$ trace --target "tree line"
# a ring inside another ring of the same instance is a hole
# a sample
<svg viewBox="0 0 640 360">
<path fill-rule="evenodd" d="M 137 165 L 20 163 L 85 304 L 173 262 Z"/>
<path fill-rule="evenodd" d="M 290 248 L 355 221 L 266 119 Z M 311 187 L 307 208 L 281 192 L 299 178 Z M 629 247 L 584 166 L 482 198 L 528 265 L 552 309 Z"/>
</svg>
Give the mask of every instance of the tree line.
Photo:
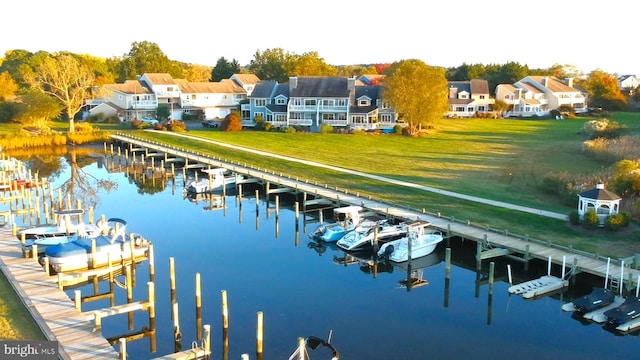
<svg viewBox="0 0 640 360">
<path fill-rule="evenodd" d="M 627 96 L 623 95 L 615 75 L 596 70 L 587 75 L 583 74 L 575 66 L 555 64 L 546 69 L 533 69 L 515 62 L 504 64 L 463 64 L 457 67 L 445 68 L 430 66 L 419 60 L 412 59 L 402 60 L 392 64 L 360 64 L 336 66 L 328 64 L 317 52 L 309 52 L 299 55 L 277 48 L 256 51 L 250 62 L 242 67 L 236 59 L 219 58 L 213 67 L 198 64 L 184 63 L 169 59 L 155 42 L 133 42 L 129 52 L 120 57 L 100 58 L 89 55 L 62 52 L 53 54 L 43 51 L 32 53 L 25 50 L 9 50 L 0 61 L 0 122 L 14 121 L 42 126 L 50 119 L 65 118 L 70 122 L 69 131 L 74 132 L 73 121 L 82 108 L 85 99 L 97 97 L 105 84 L 122 83 L 145 73 L 168 73 L 175 78 L 196 82 L 219 81 L 238 73 L 252 73 L 262 80 L 274 80 L 284 84 L 292 76 L 356 76 L 371 74 L 386 75 L 382 85 L 384 95 L 395 108 L 400 110 L 406 118 L 418 125 L 427 125 L 446 111 L 446 81 L 487 80 L 491 93 L 498 84 L 507 83 L 511 84 L 529 75 L 551 75 L 561 79 L 571 77 L 590 94 L 590 105 L 611 110 L 625 110 L 629 103 L 638 103 L 640 91 L 629 91 Z"/>
</svg>

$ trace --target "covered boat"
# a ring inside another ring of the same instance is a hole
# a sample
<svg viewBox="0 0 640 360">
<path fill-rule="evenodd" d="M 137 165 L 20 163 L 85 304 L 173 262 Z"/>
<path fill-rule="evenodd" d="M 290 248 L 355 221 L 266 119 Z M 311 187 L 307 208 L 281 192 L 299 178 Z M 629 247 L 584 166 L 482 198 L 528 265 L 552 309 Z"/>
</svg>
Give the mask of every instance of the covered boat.
<svg viewBox="0 0 640 360">
<path fill-rule="evenodd" d="M 616 327 L 629 322 L 636 319 L 640 318 L 640 299 L 636 296 L 628 296 L 625 300 L 621 305 L 613 309 L 609 310 L 604 313 L 607 323 L 611 325 Z"/>
<path fill-rule="evenodd" d="M 428 222 L 420 220 L 408 225 L 408 232 L 406 236 L 399 239 L 390 241 L 382 245 L 377 253 L 378 257 L 394 262 L 402 262 L 426 256 L 432 253 L 436 248 L 439 243 L 443 241 L 444 237 L 440 231 L 427 229 L 432 225 Z"/>
<path fill-rule="evenodd" d="M 127 261 L 133 258 L 144 257 L 148 248 L 148 241 L 139 236 L 135 236 L 128 235 L 125 231 L 126 222 L 123 219 L 114 218 L 110 219 L 114 224 L 110 228 L 109 234 L 105 235 L 100 235 L 93 238 L 84 237 L 71 241 L 50 246 L 46 248 L 44 257 L 48 258 L 49 265 L 56 272 L 64 272 L 81 270 L 109 265 L 109 261 L 115 263 L 123 260 Z"/>
<path fill-rule="evenodd" d="M 604 288 L 597 287 L 593 289 L 590 293 L 579 298 L 575 300 L 571 303 L 576 311 L 583 313 L 587 313 L 608 305 L 612 303 L 615 298 L 615 294 L 611 290 Z"/>
</svg>

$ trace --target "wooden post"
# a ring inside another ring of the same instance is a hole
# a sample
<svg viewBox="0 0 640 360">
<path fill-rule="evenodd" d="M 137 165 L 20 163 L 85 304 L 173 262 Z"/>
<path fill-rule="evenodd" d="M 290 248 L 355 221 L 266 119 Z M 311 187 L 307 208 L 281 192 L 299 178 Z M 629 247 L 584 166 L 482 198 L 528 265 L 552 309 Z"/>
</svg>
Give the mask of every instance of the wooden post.
<svg viewBox="0 0 640 360">
<path fill-rule="evenodd" d="M 74 302 L 75 308 L 81 311 L 81 290 L 74 290 Z"/>
<path fill-rule="evenodd" d="M 97 239 L 93 238 L 91 240 L 91 268 L 95 268 L 96 266 L 96 240 Z"/>
<path fill-rule="evenodd" d="M 147 283 L 148 287 L 148 296 L 149 306 L 148 310 L 149 314 L 149 328 L 153 331 L 155 332 L 156 325 L 155 322 L 155 285 L 152 281 Z"/>
<path fill-rule="evenodd" d="M 195 273 L 195 293 L 196 317 L 197 335 L 197 339 L 199 342 L 202 338 L 202 325 L 201 292 L 200 273 Z"/>
<path fill-rule="evenodd" d="M 228 319 L 228 309 L 227 294 L 226 290 L 222 290 L 221 292 L 222 304 L 222 317 L 223 329 L 228 329 L 228 324 L 229 326 Z"/>
<path fill-rule="evenodd" d="M 126 338 L 122 337 L 123 338 L 119 338 L 119 346 L 120 344 L 119 353 L 119 359 L 122 360 L 126 360 L 127 356 L 126 349 Z"/>
<path fill-rule="evenodd" d="M 264 312 L 260 311 L 257 314 L 257 322 L 256 343 L 256 352 L 258 356 L 258 357 L 262 357 L 263 349 L 263 313 Z"/>
<path fill-rule="evenodd" d="M 154 251 L 153 244 L 149 244 L 148 247 L 149 270 L 149 281 L 154 282 L 155 280 L 155 268 Z"/>
<path fill-rule="evenodd" d="M 451 248 L 446 248 L 445 253 L 445 277 L 446 279 L 450 279 L 451 269 Z"/>
<path fill-rule="evenodd" d="M 44 268 L 47 275 L 48 276 L 50 276 L 51 275 L 50 270 L 49 260 L 48 256 L 44 256 Z"/>
<path fill-rule="evenodd" d="M 179 319 L 179 307 L 177 302 L 172 304 L 172 312 L 174 316 L 173 320 L 174 334 L 174 351 L 176 352 L 180 352 L 182 347 L 181 343 L 182 335 L 180 330 Z"/>
<path fill-rule="evenodd" d="M 170 256 L 169 261 L 170 283 L 170 292 L 171 304 L 177 303 L 176 302 L 176 292 L 175 273 L 174 258 Z M 172 310 L 171 318 L 173 321 L 174 317 L 174 316 L 173 312 Z"/>
<path fill-rule="evenodd" d="M 38 254 L 38 249 L 37 244 L 32 244 L 31 248 L 32 258 L 36 260 L 37 262 Z"/>
<path fill-rule="evenodd" d="M 490 262 L 489 267 L 489 295 L 492 295 L 493 293 L 494 279 L 494 272 L 495 264 L 494 262 Z"/>
<path fill-rule="evenodd" d="M 208 357 L 211 351 L 210 341 L 211 331 L 211 327 L 209 324 L 205 324 L 203 328 L 204 328 L 204 336 L 203 347 L 205 352 L 205 356 L 207 356 Z"/>
</svg>

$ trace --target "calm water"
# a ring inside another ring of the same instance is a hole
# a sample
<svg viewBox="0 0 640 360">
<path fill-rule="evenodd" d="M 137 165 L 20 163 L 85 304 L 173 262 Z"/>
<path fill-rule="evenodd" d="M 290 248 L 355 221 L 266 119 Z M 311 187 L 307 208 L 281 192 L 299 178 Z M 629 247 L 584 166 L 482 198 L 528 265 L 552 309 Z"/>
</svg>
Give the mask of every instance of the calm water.
<svg viewBox="0 0 640 360">
<path fill-rule="evenodd" d="M 129 230 L 141 234 L 155 243 L 157 351 L 151 354 L 149 338 L 132 341 L 127 344 L 130 359 L 148 359 L 173 352 L 173 333 L 170 315 L 169 258 L 175 258 L 177 293 L 184 350 L 196 339 L 195 304 L 195 275 L 200 273 L 202 288 L 202 324 L 211 324 L 213 359 L 222 359 L 221 291 L 226 289 L 229 306 L 229 359 L 239 359 L 244 352 L 256 359 L 256 313 L 264 313 L 264 359 L 287 359 L 296 346 L 298 337 L 316 336 L 324 338 L 333 330 L 332 344 L 339 350 L 342 359 L 493 359 L 497 358 L 552 359 L 637 358 L 639 339 L 635 335 L 618 336 L 595 323 L 586 323 L 561 310 L 561 305 L 575 296 L 586 294 L 597 279 L 578 278 L 578 283 L 563 294 L 531 301 L 507 294 L 506 260 L 496 260 L 496 280 L 491 297 L 487 283 L 480 284 L 488 272 L 488 262 L 484 261 L 481 275 L 473 270 L 475 243 L 451 239 L 453 265 L 449 284 L 445 283 L 444 251 L 447 244 L 443 242 L 422 272 L 428 284 L 408 291 L 398 285 L 408 275 L 405 269 L 381 266 L 376 275 L 364 264 L 337 264 L 346 255 L 333 246 L 319 247 L 305 235 L 316 227 L 317 221 L 304 222 L 301 215 L 297 232 L 291 199 L 282 198 L 279 216 L 268 210 L 263 198 L 256 216 L 254 190 L 246 191 L 241 203 L 228 194 L 226 210 L 205 211 L 206 202 L 195 203 L 183 198 L 181 179 L 163 189 L 146 185 L 144 190 L 125 174 L 110 174 L 93 159 L 85 159 L 80 177 L 83 181 L 108 180 L 118 184 L 110 193 L 100 189 L 94 197 L 96 214 L 127 219 Z M 148 312 L 136 312 L 132 330 L 125 315 L 103 319 L 103 335 L 110 337 L 137 331 L 148 324 Z M 138 266 L 134 301 L 147 300 L 148 262 Z M 512 262 L 518 282 L 537 277 L 546 272 L 546 264 L 534 264 L 526 274 L 521 263 Z M 57 187 L 70 179 L 67 165 L 52 180 Z M 83 311 L 110 306 L 106 300 L 83 304 Z M 311 359 L 329 359 L 328 352 L 321 348 L 311 352 Z M 116 287 L 116 304 L 126 303 L 126 291 Z M 82 295 L 91 295 L 92 286 L 83 286 Z M 560 275 L 560 268 L 554 268 L 555 275 Z M 101 284 L 102 291 L 109 288 Z"/>
</svg>

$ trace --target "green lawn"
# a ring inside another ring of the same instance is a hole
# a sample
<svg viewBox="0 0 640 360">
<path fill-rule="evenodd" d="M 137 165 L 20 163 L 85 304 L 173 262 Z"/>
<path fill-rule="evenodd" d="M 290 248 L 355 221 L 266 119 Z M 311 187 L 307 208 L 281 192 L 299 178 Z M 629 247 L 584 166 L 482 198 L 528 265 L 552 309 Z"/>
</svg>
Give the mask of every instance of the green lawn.
<svg viewBox="0 0 640 360">
<path fill-rule="evenodd" d="M 228 133 L 210 129 L 192 130 L 188 134 L 241 146 L 352 169 L 461 193 L 567 214 L 576 207 L 563 204 L 559 199 L 546 195 L 543 188 L 543 179 L 550 174 L 564 173 L 589 174 L 596 173 L 609 166 L 585 155 L 581 150 L 584 138 L 578 134 L 584 123 L 590 118 L 559 120 L 471 119 L 443 120 L 436 130 L 423 137 L 409 137 L 394 135 L 363 135 L 291 133 L 247 131 Z M 268 158 L 189 140 L 179 139 L 161 132 L 135 132 L 138 136 L 212 154 L 240 163 L 245 163 L 321 183 L 370 195 L 396 205 L 437 212 L 475 223 L 509 231 L 603 255 L 628 256 L 640 251 L 640 233 L 628 231 L 624 233 L 585 233 L 569 227 L 564 222 L 487 206 L 379 182 L 329 170 Z M 628 126 L 631 134 L 640 134 L 640 113 L 618 113 L 611 119 Z M 621 246 L 630 240 L 635 240 L 631 246 Z"/>
</svg>

